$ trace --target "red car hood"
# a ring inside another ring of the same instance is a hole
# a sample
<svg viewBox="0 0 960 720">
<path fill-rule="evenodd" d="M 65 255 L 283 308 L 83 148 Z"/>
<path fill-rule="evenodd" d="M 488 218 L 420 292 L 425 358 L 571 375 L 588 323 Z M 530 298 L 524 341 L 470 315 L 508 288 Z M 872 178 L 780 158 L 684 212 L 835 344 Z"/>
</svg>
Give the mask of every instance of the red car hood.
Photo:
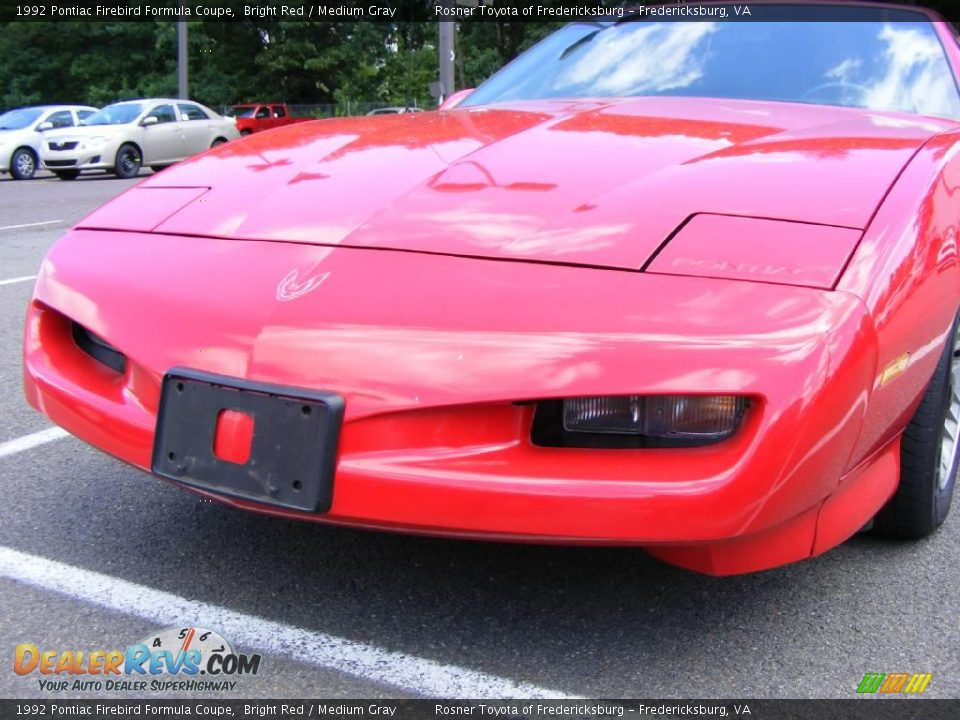
<svg viewBox="0 0 960 720">
<path fill-rule="evenodd" d="M 953 125 L 932 119 L 812 105 L 678 98 L 642 98 L 613 101 L 547 101 L 430 113 L 323 121 L 298 125 L 232 142 L 157 175 L 86 219 L 81 225 L 238 239 L 260 239 L 628 268 L 639 268 L 683 221 L 694 213 L 718 213 L 792 220 L 863 229 L 899 172 L 927 138 Z"/>
</svg>

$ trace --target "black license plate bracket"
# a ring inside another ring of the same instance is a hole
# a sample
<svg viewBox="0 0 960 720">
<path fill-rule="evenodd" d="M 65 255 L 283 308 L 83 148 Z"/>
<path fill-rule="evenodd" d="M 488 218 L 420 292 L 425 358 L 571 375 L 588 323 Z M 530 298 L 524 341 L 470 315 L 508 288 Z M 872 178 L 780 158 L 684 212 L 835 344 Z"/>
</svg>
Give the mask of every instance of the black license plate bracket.
<svg viewBox="0 0 960 720">
<path fill-rule="evenodd" d="M 331 507 L 337 449 L 344 408 L 343 398 L 337 394 L 255 382 L 188 369 L 176 368 L 167 373 L 163 380 L 152 459 L 152 471 L 159 476 L 205 491 L 291 509 L 315 513 L 328 511 Z M 237 411 L 253 418 L 253 432 L 249 459 L 242 465 L 218 458 L 213 449 L 218 418 L 223 410 Z"/>
</svg>

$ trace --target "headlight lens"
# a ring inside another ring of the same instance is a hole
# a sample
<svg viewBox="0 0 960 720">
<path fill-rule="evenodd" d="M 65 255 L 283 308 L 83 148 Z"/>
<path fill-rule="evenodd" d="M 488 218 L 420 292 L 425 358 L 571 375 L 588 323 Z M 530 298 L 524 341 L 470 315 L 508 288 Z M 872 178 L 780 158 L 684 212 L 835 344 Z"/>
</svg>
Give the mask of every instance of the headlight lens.
<svg viewBox="0 0 960 720">
<path fill-rule="evenodd" d="M 626 397 L 591 397 L 563 400 L 563 429 L 569 432 L 586 432 L 638 434 L 643 424 L 643 400 L 636 395 Z"/>
<path fill-rule="evenodd" d="M 572 447 L 663 447 L 708 445 L 722 440 L 732 435 L 740 425 L 749 403 L 746 397 L 727 395 L 706 396 L 692 395 L 654 395 L 650 396 L 609 396 L 573 398 L 539 403 L 535 418 L 532 439 L 538 445 Z"/>
<path fill-rule="evenodd" d="M 697 439 L 713 441 L 729 436 L 737 427 L 746 403 L 745 398 L 734 396 L 669 396 L 586 397 L 563 400 L 563 428 L 569 432 L 638 434 L 650 437 Z"/>
</svg>

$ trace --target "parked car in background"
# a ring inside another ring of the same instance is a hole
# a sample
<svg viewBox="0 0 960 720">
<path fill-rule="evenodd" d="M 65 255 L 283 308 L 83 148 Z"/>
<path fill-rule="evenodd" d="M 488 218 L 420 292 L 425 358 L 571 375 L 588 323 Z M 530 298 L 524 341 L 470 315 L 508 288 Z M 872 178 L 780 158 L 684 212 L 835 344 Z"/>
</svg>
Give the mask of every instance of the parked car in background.
<svg viewBox="0 0 960 720">
<path fill-rule="evenodd" d="M 75 126 L 82 120 L 96 112 L 96 107 L 73 105 L 51 105 L 24 108 L 11 110 L 0 115 L 0 174 L 9 172 L 14 179 L 31 179 L 39 166 L 41 146 L 45 133 L 50 130 Z"/>
<path fill-rule="evenodd" d="M 286 104 L 276 103 L 252 103 L 250 104 L 239 104 L 232 107 L 227 115 L 234 118 L 238 132 L 242 135 L 247 135 L 257 132 L 300 122 L 306 122 L 312 118 L 293 117 L 289 108 Z"/>
<path fill-rule="evenodd" d="M 64 180 L 73 180 L 84 170 L 105 170 L 121 178 L 134 178 L 145 164 L 156 171 L 202 151 L 238 137 L 238 132 L 232 122 L 199 103 L 176 99 L 143 99 L 112 104 L 86 118 L 79 127 L 49 132 L 45 135 L 41 152 L 42 165 Z"/>
<path fill-rule="evenodd" d="M 401 114 L 408 113 L 423 112 L 423 109 L 415 107 L 385 107 L 375 109 L 367 113 L 368 116 L 391 114 Z"/>
</svg>

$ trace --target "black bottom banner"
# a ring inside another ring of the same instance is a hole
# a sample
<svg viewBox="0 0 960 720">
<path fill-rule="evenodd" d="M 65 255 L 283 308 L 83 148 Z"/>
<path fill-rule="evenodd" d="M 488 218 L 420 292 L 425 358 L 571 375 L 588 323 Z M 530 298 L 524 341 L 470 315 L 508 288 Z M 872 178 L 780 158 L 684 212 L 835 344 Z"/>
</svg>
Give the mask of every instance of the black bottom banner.
<svg viewBox="0 0 960 720">
<path fill-rule="evenodd" d="M 387 701 L 347 700 L 0 700 L 0 718 L 138 718 L 254 718 L 259 720 L 313 718 L 369 718 L 399 720 L 443 718 L 617 718 L 747 718 L 754 720 L 896 720 L 904 719 L 935 720 L 960 718 L 960 700 L 863 698 L 847 700 L 551 700 L 460 700 L 456 701 L 410 700 Z"/>
</svg>

